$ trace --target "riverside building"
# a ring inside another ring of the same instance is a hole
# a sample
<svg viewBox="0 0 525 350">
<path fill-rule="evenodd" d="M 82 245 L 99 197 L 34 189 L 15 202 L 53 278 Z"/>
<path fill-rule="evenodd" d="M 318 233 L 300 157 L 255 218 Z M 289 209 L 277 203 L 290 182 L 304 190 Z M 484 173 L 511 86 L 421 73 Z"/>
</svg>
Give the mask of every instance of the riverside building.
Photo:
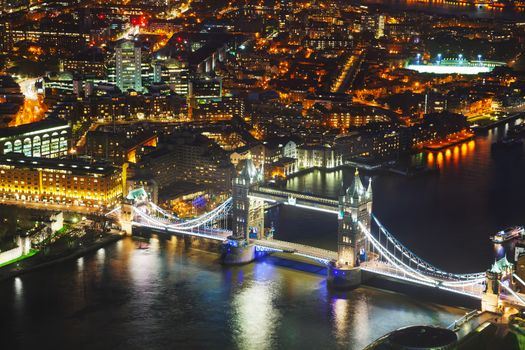
<svg viewBox="0 0 525 350">
<path fill-rule="evenodd" d="M 53 159 L 29 157 L 16 154 L 0 155 L 0 198 L 14 200 L 95 207 L 108 207 L 117 203 L 121 198 L 126 175 L 126 165 L 122 169 L 102 163 L 91 163 L 80 160 L 66 159 Z"/>
</svg>

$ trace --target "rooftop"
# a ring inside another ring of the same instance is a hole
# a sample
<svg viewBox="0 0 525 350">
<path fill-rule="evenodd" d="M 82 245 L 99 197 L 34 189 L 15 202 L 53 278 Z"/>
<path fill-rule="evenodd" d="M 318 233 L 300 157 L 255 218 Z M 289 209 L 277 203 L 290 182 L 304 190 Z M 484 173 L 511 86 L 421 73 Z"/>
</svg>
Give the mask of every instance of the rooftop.
<svg viewBox="0 0 525 350">
<path fill-rule="evenodd" d="M 2 138 L 15 136 L 38 132 L 42 132 L 49 129 L 60 128 L 65 128 L 69 126 L 68 122 L 60 119 L 52 118 L 48 118 L 43 120 L 14 127 L 0 128 L 0 141 Z"/>
<path fill-rule="evenodd" d="M 33 169 L 37 169 L 41 168 L 48 169 L 69 171 L 73 173 L 83 174 L 90 173 L 103 175 L 107 175 L 111 174 L 117 170 L 117 168 L 106 163 L 98 162 L 89 162 L 85 160 L 69 158 L 65 159 L 49 158 L 29 157 L 16 153 L 10 153 L 5 155 L 0 155 L 0 166 L 4 165 L 22 167 Z"/>
</svg>

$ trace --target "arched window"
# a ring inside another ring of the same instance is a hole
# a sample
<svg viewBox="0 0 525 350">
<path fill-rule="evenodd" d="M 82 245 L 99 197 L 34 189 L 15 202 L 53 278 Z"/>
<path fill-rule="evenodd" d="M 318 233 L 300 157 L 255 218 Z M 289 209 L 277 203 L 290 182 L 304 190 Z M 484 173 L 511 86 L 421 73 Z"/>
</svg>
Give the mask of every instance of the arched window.
<svg viewBox="0 0 525 350">
<path fill-rule="evenodd" d="M 60 137 L 60 140 L 59 149 L 61 153 L 63 152 L 67 152 L 68 150 L 68 142 L 66 138 L 64 137 Z"/>
<path fill-rule="evenodd" d="M 39 136 L 35 136 L 33 139 L 33 156 L 36 157 L 40 157 L 41 155 L 41 139 Z"/>
<path fill-rule="evenodd" d="M 49 155 L 50 151 L 50 143 L 49 136 L 48 134 L 44 134 L 42 139 L 41 154 L 42 156 L 46 156 Z"/>
<path fill-rule="evenodd" d="M 16 153 L 22 153 L 22 142 L 19 140 L 15 140 L 14 145 L 14 150 L 12 150 Z"/>
<path fill-rule="evenodd" d="M 13 151 L 13 147 L 12 143 L 8 141 L 9 142 L 5 142 L 4 147 L 3 153 L 5 154 L 9 153 Z"/>
<path fill-rule="evenodd" d="M 51 149 L 50 152 L 52 155 L 56 155 L 59 151 L 59 139 L 58 132 L 53 132 L 51 135 L 51 140 L 50 145 Z"/>
<path fill-rule="evenodd" d="M 32 155 L 32 142 L 30 138 L 25 138 L 23 144 L 23 154 L 26 156 L 31 157 Z"/>
<path fill-rule="evenodd" d="M 57 137 L 53 137 L 51 140 L 51 152 L 52 154 L 56 154 L 59 150 L 59 138 Z"/>
</svg>

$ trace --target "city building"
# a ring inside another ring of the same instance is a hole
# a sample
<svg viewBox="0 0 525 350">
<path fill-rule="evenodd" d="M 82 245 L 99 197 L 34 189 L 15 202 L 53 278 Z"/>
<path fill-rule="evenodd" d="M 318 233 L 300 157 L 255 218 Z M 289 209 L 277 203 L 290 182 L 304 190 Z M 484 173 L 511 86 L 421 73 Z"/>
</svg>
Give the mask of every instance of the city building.
<svg viewBox="0 0 525 350">
<path fill-rule="evenodd" d="M 297 148 L 297 170 L 301 170 L 315 168 L 332 169 L 337 167 L 343 165 L 343 159 L 341 153 L 330 147 L 324 146 L 312 146 L 304 145 Z"/>
<path fill-rule="evenodd" d="M 85 154 L 95 159 L 101 159 L 110 160 L 116 164 L 122 164 L 127 162 L 132 163 L 136 163 L 145 152 L 145 148 L 152 148 L 157 146 L 157 136 L 150 133 L 144 133 L 128 135 L 122 132 L 110 132 L 99 130 L 87 131 L 85 150 Z"/>
<path fill-rule="evenodd" d="M 0 156 L 0 196 L 6 199 L 26 201 L 95 207 L 107 207 L 117 204 L 122 196 L 126 173 L 123 169 L 111 166 L 104 163 L 90 162 L 74 159 L 62 159 L 58 160 L 45 158 L 29 157 L 22 155 L 9 154 Z"/>
<path fill-rule="evenodd" d="M 71 127 L 69 123 L 63 120 L 52 118 L 48 118 L 34 123 L 25 124 L 15 127 L 4 128 L 0 129 L 0 154 L 19 153 L 29 157 L 58 158 L 68 154 L 71 134 Z"/>
<path fill-rule="evenodd" d="M 123 93 L 129 89 L 137 91 L 142 91 L 142 47 L 141 43 L 130 40 L 122 40 L 115 46 L 115 70 L 116 84 Z"/>
<path fill-rule="evenodd" d="M 230 188 L 235 171 L 225 151 L 217 144 L 203 135 L 185 132 L 174 134 L 162 144 L 162 148 L 143 156 L 142 160 L 137 164 L 135 176 L 144 179 L 155 179 L 160 189 L 168 186 L 177 181 L 191 182 L 220 190 L 226 190 Z"/>
</svg>

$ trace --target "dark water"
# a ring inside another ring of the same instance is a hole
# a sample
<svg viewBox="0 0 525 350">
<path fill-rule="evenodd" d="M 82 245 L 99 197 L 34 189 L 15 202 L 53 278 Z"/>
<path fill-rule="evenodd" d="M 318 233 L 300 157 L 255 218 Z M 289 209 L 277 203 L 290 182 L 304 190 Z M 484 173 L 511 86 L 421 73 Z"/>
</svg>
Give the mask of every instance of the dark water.
<svg viewBox="0 0 525 350">
<path fill-rule="evenodd" d="M 466 17 L 484 19 L 493 19 L 515 21 L 525 19 L 525 12 L 523 9 L 510 7 L 502 8 L 491 8 L 487 6 L 478 6 L 471 4 L 462 4 L 452 1 L 444 1 L 440 0 L 436 1 L 399 0 L 398 0 L 359 0 L 354 3 L 372 6 L 379 6 L 380 8 L 395 12 L 401 11 L 414 12 L 418 12 L 443 16 Z"/>
<path fill-rule="evenodd" d="M 491 145 L 509 126 L 503 126 L 473 140 L 438 153 L 419 155 L 420 160 L 433 166 L 437 163 L 441 170 L 440 174 L 406 177 L 392 174 L 372 175 L 374 196 L 373 211 L 387 229 L 408 247 L 426 260 L 451 272 L 472 272 L 485 270 L 494 259 L 494 248 L 488 237 L 508 226 L 525 224 L 525 159 L 522 147 L 501 150 L 492 150 Z M 287 188 L 332 196 L 337 196 L 343 178 L 347 187 L 350 183 L 355 169 L 347 169 L 328 173 L 318 171 L 289 180 Z M 320 213 L 313 213 L 300 220 L 309 230 L 302 230 L 304 239 L 311 244 L 334 249 L 336 245 L 336 218 Z M 282 223 L 276 237 L 283 239 L 297 239 L 293 226 L 297 227 L 299 211 L 295 208 L 286 207 L 281 210 Z"/>
<path fill-rule="evenodd" d="M 425 303 L 415 298 L 363 286 L 351 292 L 335 295 L 327 291 L 323 276 L 280 267 L 270 260 L 235 268 L 223 267 L 217 263 L 217 255 L 193 249 L 187 250 L 182 242 L 174 238 L 168 240 L 152 237 L 149 250 L 138 250 L 131 239 L 126 239 L 78 260 L 29 274 L 0 284 L 0 312 L 2 348 L 11 349 L 218 349 L 361 349 L 372 340 L 399 327 L 415 324 L 433 324 L 446 326 L 463 314 L 465 310 Z"/>
</svg>

